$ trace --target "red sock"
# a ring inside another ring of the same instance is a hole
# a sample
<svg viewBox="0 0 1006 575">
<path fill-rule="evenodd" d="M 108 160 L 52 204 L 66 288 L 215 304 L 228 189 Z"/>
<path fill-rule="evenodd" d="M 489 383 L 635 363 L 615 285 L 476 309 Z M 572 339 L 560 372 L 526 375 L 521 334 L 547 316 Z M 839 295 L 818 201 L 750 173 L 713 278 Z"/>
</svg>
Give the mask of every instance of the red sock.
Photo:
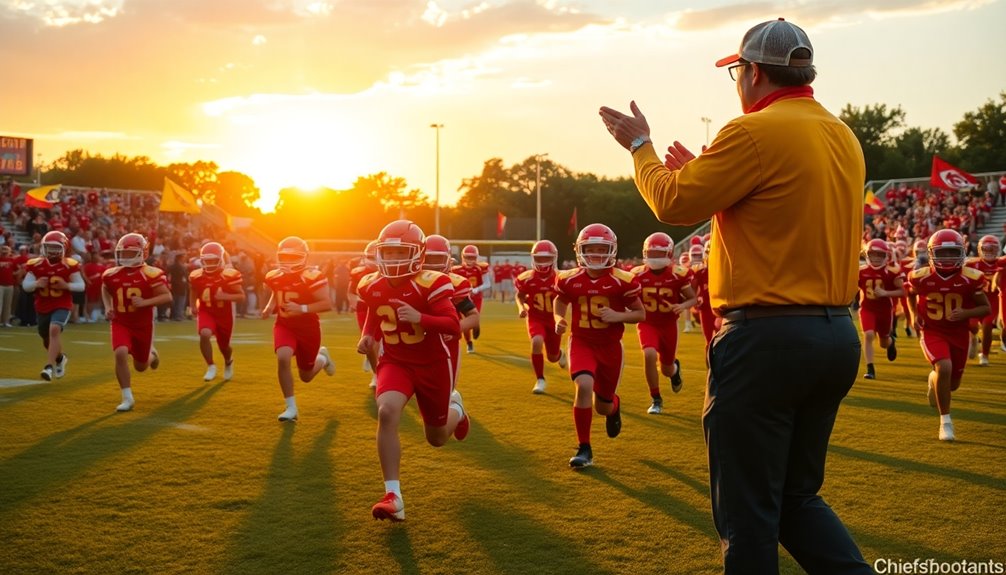
<svg viewBox="0 0 1006 575">
<path fill-rule="evenodd" d="M 531 360 L 534 371 L 536 378 L 541 379 L 543 378 L 544 360 L 543 354 L 539 353 L 532 353 Z"/>
<path fill-rule="evenodd" d="M 592 420 L 592 407 L 583 408 L 573 407 L 574 420 L 579 444 L 590 444 L 590 431 Z"/>
<path fill-rule="evenodd" d="M 655 386 L 650 388 L 650 394 L 651 398 L 661 397 L 660 396 L 660 392 L 659 385 Z"/>
<path fill-rule="evenodd" d="M 620 401 L 619 397 L 616 393 L 614 396 L 613 403 L 613 409 L 614 407 L 613 413 L 619 411 Z"/>
</svg>

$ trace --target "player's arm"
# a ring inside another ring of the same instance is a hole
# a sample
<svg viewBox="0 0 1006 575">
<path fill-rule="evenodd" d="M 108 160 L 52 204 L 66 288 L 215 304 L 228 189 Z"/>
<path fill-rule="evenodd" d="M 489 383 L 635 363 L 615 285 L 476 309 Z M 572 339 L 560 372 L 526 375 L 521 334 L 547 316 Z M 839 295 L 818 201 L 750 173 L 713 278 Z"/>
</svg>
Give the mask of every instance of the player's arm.
<svg viewBox="0 0 1006 575">
<path fill-rule="evenodd" d="M 625 311 L 619 312 L 607 307 L 600 307 L 600 319 L 606 323 L 610 324 L 617 323 L 637 323 L 645 319 L 645 310 L 640 299 L 637 297 L 626 306 Z"/>
<path fill-rule="evenodd" d="M 154 286 L 151 298 L 143 298 L 135 295 L 132 299 L 132 303 L 135 308 L 142 308 L 162 305 L 171 303 L 173 298 L 167 285 L 162 282 Z"/>
<path fill-rule="evenodd" d="M 518 311 L 519 317 L 523 318 L 527 316 L 529 306 L 527 303 L 527 295 L 522 291 L 518 290 L 514 299 Z"/>
<path fill-rule="evenodd" d="M 246 295 L 241 284 L 234 284 L 220 287 L 214 296 L 218 301 L 239 302 L 246 300 Z"/>
<path fill-rule="evenodd" d="M 906 293 L 905 286 L 903 278 L 899 276 L 895 278 L 893 282 L 894 288 L 893 290 L 886 290 L 887 297 L 896 298 L 903 297 Z"/>
<path fill-rule="evenodd" d="M 357 352 L 360 354 L 366 355 L 372 366 L 376 368 L 376 362 L 375 364 L 377 345 L 377 337 L 380 326 L 381 320 L 376 317 L 373 307 L 368 305 L 360 340 L 358 341 Z"/>
<path fill-rule="evenodd" d="M 443 297 L 436 300 L 430 304 L 429 312 L 420 314 L 419 323 L 425 331 L 458 337 L 461 333 L 460 322 L 455 308 L 449 297 Z"/>
<path fill-rule="evenodd" d="M 680 314 L 686 310 L 691 308 L 697 304 L 698 300 L 695 290 L 691 285 L 684 285 L 681 290 L 681 294 L 684 299 L 679 303 L 671 306 L 672 311 L 677 314 Z"/>
<path fill-rule="evenodd" d="M 472 289 L 472 295 L 477 294 L 491 289 L 492 285 L 490 274 L 487 270 L 481 274 L 481 278 L 482 284 Z"/>
<path fill-rule="evenodd" d="M 476 307 L 470 298 L 466 297 L 456 302 L 455 301 L 454 306 L 457 312 L 462 316 L 460 320 L 460 329 L 463 331 L 478 328 L 480 324 L 480 315 Z"/>
<path fill-rule="evenodd" d="M 555 321 L 555 330 L 557 334 L 561 334 L 565 332 L 568 326 L 565 317 L 568 306 L 568 301 L 557 295 L 554 300 L 553 305 L 553 317 Z"/>
<path fill-rule="evenodd" d="M 906 311 L 909 315 L 911 324 L 917 333 L 921 331 L 921 327 L 918 314 L 916 313 L 918 300 L 918 296 L 912 288 L 911 284 L 908 284 L 908 294 L 909 307 Z"/>
<path fill-rule="evenodd" d="M 308 303 L 301 303 L 289 301 L 284 304 L 284 311 L 287 315 L 295 317 L 306 314 L 312 314 L 322 313 L 331 310 L 332 304 L 329 294 L 328 284 L 324 283 L 311 293 L 312 301 Z"/>
<path fill-rule="evenodd" d="M 260 317 L 263 319 L 268 319 L 274 312 L 276 305 L 276 300 L 275 291 L 270 291 L 269 298 L 263 309 Z"/>
<path fill-rule="evenodd" d="M 973 298 L 976 305 L 972 309 L 957 308 L 952 311 L 948 319 L 952 321 L 959 321 L 972 318 L 979 318 L 988 315 L 991 311 L 990 303 L 984 291 L 979 291 L 974 294 Z"/>
<path fill-rule="evenodd" d="M 101 298 L 104 308 L 104 314 L 110 321 L 114 316 L 114 303 L 111 294 L 108 290 L 107 283 L 103 282 L 101 288 Z"/>
<path fill-rule="evenodd" d="M 25 276 L 22 282 L 22 289 L 26 292 L 31 293 L 35 291 L 37 287 L 45 287 L 36 277 L 32 271 L 28 271 Z M 42 278 L 43 280 L 46 278 Z"/>
</svg>

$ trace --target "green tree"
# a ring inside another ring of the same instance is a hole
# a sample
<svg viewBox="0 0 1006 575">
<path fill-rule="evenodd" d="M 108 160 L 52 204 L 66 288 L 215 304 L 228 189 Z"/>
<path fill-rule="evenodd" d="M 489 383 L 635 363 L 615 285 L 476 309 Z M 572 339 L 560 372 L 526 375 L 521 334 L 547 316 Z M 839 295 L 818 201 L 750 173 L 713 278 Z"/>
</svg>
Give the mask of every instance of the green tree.
<svg viewBox="0 0 1006 575">
<path fill-rule="evenodd" d="M 235 216 L 244 217 L 254 217 L 262 213 L 254 205 L 260 198 L 260 191 L 251 178 L 240 172 L 229 171 L 217 174 L 215 196 L 216 205 Z"/>
<path fill-rule="evenodd" d="M 976 172 L 993 171 L 1006 169 L 1006 107 L 1006 90 L 999 94 L 998 102 L 990 98 L 976 111 L 966 113 L 961 121 L 955 124 L 953 130 L 961 147 L 961 164 L 965 169 Z"/>
<path fill-rule="evenodd" d="M 884 167 L 889 151 L 894 145 L 896 130 L 904 126 L 905 112 L 898 106 L 889 109 L 885 104 L 868 105 L 860 108 L 847 104 L 840 112 L 840 119 L 848 125 L 858 139 L 862 147 L 866 163 L 866 176 L 868 180 L 903 177 L 903 174 L 885 173 Z"/>
<path fill-rule="evenodd" d="M 209 203 L 216 203 L 216 197 L 218 172 L 218 167 L 215 162 L 197 161 L 190 164 L 182 163 L 170 164 L 166 169 L 168 177 L 176 183 L 192 193 L 197 198 Z M 163 187 L 163 182 L 159 187 Z"/>
</svg>

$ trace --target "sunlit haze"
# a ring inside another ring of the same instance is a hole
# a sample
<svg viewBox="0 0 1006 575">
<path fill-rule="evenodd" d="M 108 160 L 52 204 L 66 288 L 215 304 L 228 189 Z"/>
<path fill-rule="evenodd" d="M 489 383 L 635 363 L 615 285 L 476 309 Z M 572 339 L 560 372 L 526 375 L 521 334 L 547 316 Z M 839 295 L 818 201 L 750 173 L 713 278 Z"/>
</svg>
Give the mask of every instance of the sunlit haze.
<svg viewBox="0 0 1006 575">
<path fill-rule="evenodd" d="M 289 186 L 346 188 L 358 177 L 384 171 L 435 197 L 436 152 L 434 123 L 440 123 L 441 202 L 454 204 L 461 180 L 478 174 L 486 160 L 499 156 L 508 166 L 540 152 L 572 170 L 607 176 L 629 176 L 630 158 L 607 135 L 596 114 L 601 104 L 623 109 L 635 98 L 648 118 L 658 147 L 677 139 L 696 150 L 707 140 L 703 117 L 711 118 L 710 135 L 740 111 L 734 86 L 713 61 L 736 50 L 745 29 L 758 22 L 782 16 L 804 27 L 813 42 L 819 77 L 814 85 L 817 98 L 836 113 L 847 103 L 901 105 L 908 125 L 952 131 L 952 124 L 1006 88 L 1004 0 L 946 0 L 751 2 L 666 2 L 618 0 L 314 0 L 50 0 L 44 1 L 0 0 L 0 30 L 4 88 L 0 93 L 0 135 L 34 137 L 36 151 L 46 163 L 75 148 L 108 155 L 147 156 L 161 164 L 207 160 L 251 176 L 263 193 L 262 207 L 270 211 L 280 188 Z"/>
</svg>

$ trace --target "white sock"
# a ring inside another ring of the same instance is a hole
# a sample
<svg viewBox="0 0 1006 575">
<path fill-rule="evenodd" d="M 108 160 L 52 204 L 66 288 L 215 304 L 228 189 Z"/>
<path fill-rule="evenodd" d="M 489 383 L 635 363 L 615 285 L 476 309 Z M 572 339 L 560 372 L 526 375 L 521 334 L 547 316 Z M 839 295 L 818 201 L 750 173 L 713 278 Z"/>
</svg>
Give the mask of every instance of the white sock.
<svg viewBox="0 0 1006 575">
<path fill-rule="evenodd" d="M 385 486 L 386 493 L 389 492 L 393 493 L 401 499 L 402 498 L 400 484 L 400 480 L 389 480 L 384 482 Z"/>
<path fill-rule="evenodd" d="M 132 392 L 131 387 L 126 387 L 128 388 L 123 388 L 121 389 L 122 395 L 123 400 L 127 401 L 131 401 L 133 400 L 133 396 Z"/>
<path fill-rule="evenodd" d="M 465 414 L 461 405 L 454 401 L 453 400 L 450 404 L 450 409 L 452 409 L 458 413 L 459 417 L 459 418 L 463 418 Z"/>
<path fill-rule="evenodd" d="M 285 401 L 288 409 L 295 409 L 297 408 L 295 398 L 295 396 L 292 396 L 285 398 Z"/>
<path fill-rule="evenodd" d="M 951 423 L 951 418 L 950 414 L 940 415 L 941 420 L 941 424 L 950 423 Z"/>
</svg>

